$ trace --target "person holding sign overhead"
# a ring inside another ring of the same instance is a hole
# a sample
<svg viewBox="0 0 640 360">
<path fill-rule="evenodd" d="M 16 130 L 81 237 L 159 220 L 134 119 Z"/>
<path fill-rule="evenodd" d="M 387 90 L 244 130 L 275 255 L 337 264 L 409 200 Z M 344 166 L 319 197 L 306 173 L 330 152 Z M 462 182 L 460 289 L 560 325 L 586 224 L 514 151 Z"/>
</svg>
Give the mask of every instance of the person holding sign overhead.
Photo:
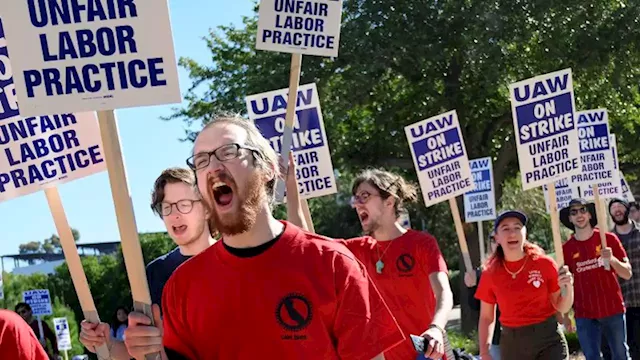
<svg viewBox="0 0 640 360">
<path fill-rule="evenodd" d="M 341 242 L 306 232 L 291 223 L 275 220 L 270 211 L 279 170 L 278 156 L 252 122 L 238 117 L 216 117 L 196 137 L 192 156 L 186 161 L 196 175 L 199 190 L 223 239 L 178 268 L 169 280 L 164 290 L 162 303 L 164 319 L 160 322 L 156 305 L 157 327 L 150 327 L 148 319 L 130 322 L 128 331 L 137 328 L 147 336 L 147 347 L 141 345 L 133 355 L 140 360 L 146 354 L 161 351 L 167 358 L 210 359 L 253 358 L 262 354 L 275 359 L 383 359 L 382 353 L 402 342 L 404 338 L 394 318 L 364 268 Z"/>
<path fill-rule="evenodd" d="M 497 303 L 501 309 L 500 321 L 502 325 L 500 345 L 502 359 L 535 360 L 555 360 L 568 359 L 567 342 L 555 316 L 556 312 L 564 313 L 570 310 L 573 302 L 573 277 L 565 266 L 558 271 L 555 261 L 546 255 L 540 247 L 527 241 L 527 216 L 519 211 L 510 210 L 500 213 L 494 223 L 495 238 L 498 245 L 493 254 L 488 258 L 475 297 L 482 301 L 478 326 L 480 353 L 483 360 L 493 360 L 489 351 L 495 324 L 495 309 Z M 562 295 L 561 287 L 566 287 L 566 295 Z"/>
<path fill-rule="evenodd" d="M 578 339 L 587 360 L 600 360 L 601 336 L 603 332 L 608 343 L 613 359 L 629 359 L 625 329 L 625 305 L 618 280 L 618 276 L 626 280 L 630 279 L 632 274 L 629 259 L 618 237 L 612 233 L 606 232 L 607 248 L 602 248 L 599 230 L 594 228 L 597 224 L 595 205 L 583 199 L 572 199 L 568 206 L 560 210 L 560 221 L 575 233 L 563 244 L 564 262 L 575 275 L 575 286 L 576 290 L 574 308 Z M 606 260 L 612 265 L 610 271 L 603 268 Z M 565 314 L 565 324 L 570 320 Z"/>
<path fill-rule="evenodd" d="M 404 229 L 397 220 L 405 202 L 415 202 L 417 198 L 416 188 L 401 177 L 385 170 L 364 170 L 355 179 L 352 186 L 352 205 L 356 210 L 366 237 L 347 240 L 347 246 L 365 265 L 404 333 L 407 340 L 402 344 L 391 349 L 384 354 L 387 360 L 416 359 L 416 352 L 409 335 L 420 335 L 425 338 L 425 353 L 418 358 L 441 359 L 445 353 L 446 324 L 453 305 L 453 297 L 447 275 L 448 269 L 435 238 L 430 235 L 413 230 Z"/>
</svg>

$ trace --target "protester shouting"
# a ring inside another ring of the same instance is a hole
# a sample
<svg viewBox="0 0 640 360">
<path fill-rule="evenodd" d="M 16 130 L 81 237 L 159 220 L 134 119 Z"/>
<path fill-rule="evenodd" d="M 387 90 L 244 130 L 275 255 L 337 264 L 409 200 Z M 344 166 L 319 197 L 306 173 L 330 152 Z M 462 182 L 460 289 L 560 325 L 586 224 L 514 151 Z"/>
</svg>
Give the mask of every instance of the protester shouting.
<svg viewBox="0 0 640 360">
<path fill-rule="evenodd" d="M 425 339 L 425 354 L 419 358 L 441 359 L 445 352 L 444 348 L 446 335 L 445 328 L 449 313 L 453 306 L 453 297 L 447 274 L 447 266 L 435 238 L 428 234 L 405 228 L 397 221 L 405 203 L 415 201 L 417 197 L 415 186 L 406 182 L 402 177 L 383 170 L 365 170 L 358 175 L 352 185 L 352 205 L 356 210 L 366 237 L 348 240 L 347 244 L 349 248 L 364 264 L 401 328 L 406 338 L 404 343 L 385 352 L 385 359 L 397 360 L 416 358 L 416 352 L 409 335 L 422 335 Z"/>
<path fill-rule="evenodd" d="M 560 221 L 575 233 L 563 244 L 564 262 L 575 275 L 575 293 L 574 311 L 579 342 L 587 360 L 601 360 L 601 338 L 603 332 L 608 342 L 613 359 L 620 360 L 629 358 L 625 327 L 625 308 L 622 293 L 617 277 L 627 280 L 631 277 L 631 266 L 621 242 L 615 234 L 606 232 L 607 247 L 602 247 L 599 230 L 594 228 L 597 224 L 595 206 L 583 199 L 573 199 L 560 213 Z M 610 271 L 604 268 L 604 262 L 610 263 Z M 565 315 L 565 324 L 570 320 Z"/>
<path fill-rule="evenodd" d="M 494 223 L 495 238 L 498 245 L 494 252 L 487 261 L 475 297 L 482 301 L 478 326 L 480 353 L 483 360 L 492 360 L 490 349 L 495 323 L 495 309 L 497 304 L 501 310 L 500 321 L 502 325 L 500 345 L 502 359 L 533 360 L 555 360 L 568 359 L 568 350 L 566 340 L 555 316 L 556 312 L 568 312 L 573 302 L 573 278 L 567 267 L 563 267 L 558 271 L 556 263 L 538 246 L 527 241 L 527 216 L 522 212 L 511 210 L 500 213 Z M 564 296 L 561 287 L 566 288 Z"/>
<path fill-rule="evenodd" d="M 277 155 L 252 122 L 236 117 L 218 117 L 208 124 L 195 139 L 193 155 L 187 162 L 196 173 L 199 191 L 211 213 L 211 218 L 222 235 L 222 240 L 178 268 L 167 284 L 163 296 L 163 321 L 156 320 L 157 327 L 148 326 L 149 319 L 140 314 L 131 320 L 126 333 L 127 342 L 137 343 L 130 351 L 139 360 L 146 354 L 161 351 L 165 358 L 211 359 L 252 358 L 262 355 L 276 359 L 382 359 L 382 353 L 405 340 L 388 308 L 364 268 L 341 242 L 305 232 L 291 223 L 276 220 L 271 214 L 271 204 L 279 171 Z M 154 306 L 154 316 L 159 317 L 158 307 Z"/>
</svg>

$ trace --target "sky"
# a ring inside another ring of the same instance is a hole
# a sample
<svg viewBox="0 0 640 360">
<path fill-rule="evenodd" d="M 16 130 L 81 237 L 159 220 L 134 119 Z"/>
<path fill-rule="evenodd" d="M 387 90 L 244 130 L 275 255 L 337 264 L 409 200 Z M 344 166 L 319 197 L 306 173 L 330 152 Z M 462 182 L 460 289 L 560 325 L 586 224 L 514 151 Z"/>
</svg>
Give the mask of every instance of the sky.
<svg viewBox="0 0 640 360">
<path fill-rule="evenodd" d="M 162 106 L 142 107 L 117 110 L 120 139 L 138 232 L 165 231 L 162 221 L 151 212 L 149 205 L 153 182 L 163 169 L 173 166 L 185 166 L 185 160 L 189 155 L 192 144 L 178 140 L 184 136 L 184 123 L 178 120 L 164 121 L 160 117 L 172 114 L 172 108 L 181 104 L 172 104 Z M 211 54 L 202 38 L 219 25 L 241 24 L 242 16 L 251 15 L 254 4 L 253 0 L 169 0 L 174 46 L 177 57 L 185 56 L 195 59 L 198 63 L 211 64 Z M 81 236 L 79 243 L 116 241 L 120 240 L 107 172 L 103 172 L 58 186 L 68 220 L 71 226 L 79 231 Z M 19 245 L 31 241 L 40 241 L 51 236 L 56 231 L 44 193 L 40 191 L 32 194 L 0 203 L 0 255 L 17 254 Z M 183 96 L 191 84 L 186 71 L 179 67 L 180 88 Z M 5 271 L 11 271 L 14 261 L 4 259 Z"/>
</svg>

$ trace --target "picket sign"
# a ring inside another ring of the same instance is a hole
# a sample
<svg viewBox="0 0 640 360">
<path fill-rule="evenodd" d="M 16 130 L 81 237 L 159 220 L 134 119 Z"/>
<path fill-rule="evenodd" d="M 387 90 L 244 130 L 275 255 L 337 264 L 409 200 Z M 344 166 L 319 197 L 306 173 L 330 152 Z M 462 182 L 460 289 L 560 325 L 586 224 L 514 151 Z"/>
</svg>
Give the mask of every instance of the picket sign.
<svg viewBox="0 0 640 360">
<path fill-rule="evenodd" d="M 181 99 L 177 68 L 167 1 L 119 2 L 117 10 L 88 6 L 77 1 L 48 1 L 1 0 L 0 11 L 4 18 L 7 44 L 20 44 L 11 50 L 11 65 L 15 74 L 15 92 L 19 98 L 22 116 L 37 116 L 48 113 L 70 113 L 82 111 L 98 111 L 98 121 L 121 240 L 121 245 L 132 293 L 134 309 L 152 318 L 150 295 L 122 156 L 114 109 L 179 103 Z M 146 355 L 146 359 L 161 359 L 159 353 Z M 55 194 L 49 192 L 53 201 Z"/>
<path fill-rule="evenodd" d="M 65 258 L 85 319 L 92 323 L 100 323 L 100 319 L 94 302 L 92 297 L 86 276 L 82 266 L 71 228 L 68 222 L 57 187 L 45 189 L 45 193 L 49 206 L 58 234 Z M 105 343 L 96 349 L 96 353 L 100 359 L 110 359 L 109 350 Z"/>
<path fill-rule="evenodd" d="M 446 200 L 449 202 L 466 271 L 474 271 L 472 265 L 458 205 L 455 198 L 475 189 L 475 185 L 456 111 L 452 110 L 445 113 L 405 126 L 405 131 L 425 203 L 427 207 Z"/>
<path fill-rule="evenodd" d="M 143 313 L 150 318 L 153 326 L 153 317 L 151 309 L 151 300 L 141 248 L 139 240 L 131 198 L 120 144 L 116 116 L 114 110 L 98 111 L 98 119 L 111 189 L 121 241 L 121 246 L 132 294 L 134 311 Z M 146 355 L 147 360 L 161 360 L 161 353 Z"/>
<path fill-rule="evenodd" d="M 539 186 L 547 185 L 548 189 L 553 238 L 557 263 L 561 266 L 563 262 L 562 242 L 560 236 L 558 210 L 555 186 L 555 182 L 580 172 L 580 153 L 578 133 L 575 116 L 575 103 L 572 78 L 572 70 L 569 68 L 519 81 L 510 85 L 510 96 L 519 162 L 522 179 L 523 189 L 527 190 Z"/>
<path fill-rule="evenodd" d="M 302 54 L 298 53 L 293 53 L 291 58 L 289 88 L 284 129 L 282 140 L 282 147 L 281 156 L 284 166 L 285 174 L 287 173 L 289 165 L 289 155 L 293 140 L 293 132 L 295 112 L 296 107 L 302 60 Z M 307 200 L 301 197 L 300 202 L 307 226 L 309 231 L 314 231 L 314 227 Z M 283 202 L 286 185 L 286 178 L 284 179 L 278 179 L 276 187 L 276 202 Z"/>
</svg>

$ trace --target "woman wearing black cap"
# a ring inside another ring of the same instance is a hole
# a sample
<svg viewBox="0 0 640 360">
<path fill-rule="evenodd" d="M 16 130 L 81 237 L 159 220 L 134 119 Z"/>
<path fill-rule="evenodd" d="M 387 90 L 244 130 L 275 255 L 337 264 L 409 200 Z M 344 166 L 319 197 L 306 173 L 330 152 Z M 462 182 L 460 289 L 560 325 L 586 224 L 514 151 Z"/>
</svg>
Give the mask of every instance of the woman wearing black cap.
<svg viewBox="0 0 640 360">
<path fill-rule="evenodd" d="M 554 260 L 544 254 L 542 249 L 526 240 L 526 230 L 527 218 L 524 213 L 517 211 L 507 211 L 500 214 L 494 223 L 495 238 L 498 246 L 487 262 L 475 295 L 482 302 L 478 328 L 479 332 L 480 354 L 483 360 L 492 360 L 489 350 L 495 321 L 495 305 L 500 306 L 501 314 L 502 332 L 500 343 L 502 358 L 524 360 L 559 360 L 569 358 L 566 340 L 555 318 L 556 312 L 568 312 L 573 302 L 573 277 L 564 266 L 559 273 Z M 562 296 L 561 287 L 567 287 L 566 295 Z"/>
</svg>

